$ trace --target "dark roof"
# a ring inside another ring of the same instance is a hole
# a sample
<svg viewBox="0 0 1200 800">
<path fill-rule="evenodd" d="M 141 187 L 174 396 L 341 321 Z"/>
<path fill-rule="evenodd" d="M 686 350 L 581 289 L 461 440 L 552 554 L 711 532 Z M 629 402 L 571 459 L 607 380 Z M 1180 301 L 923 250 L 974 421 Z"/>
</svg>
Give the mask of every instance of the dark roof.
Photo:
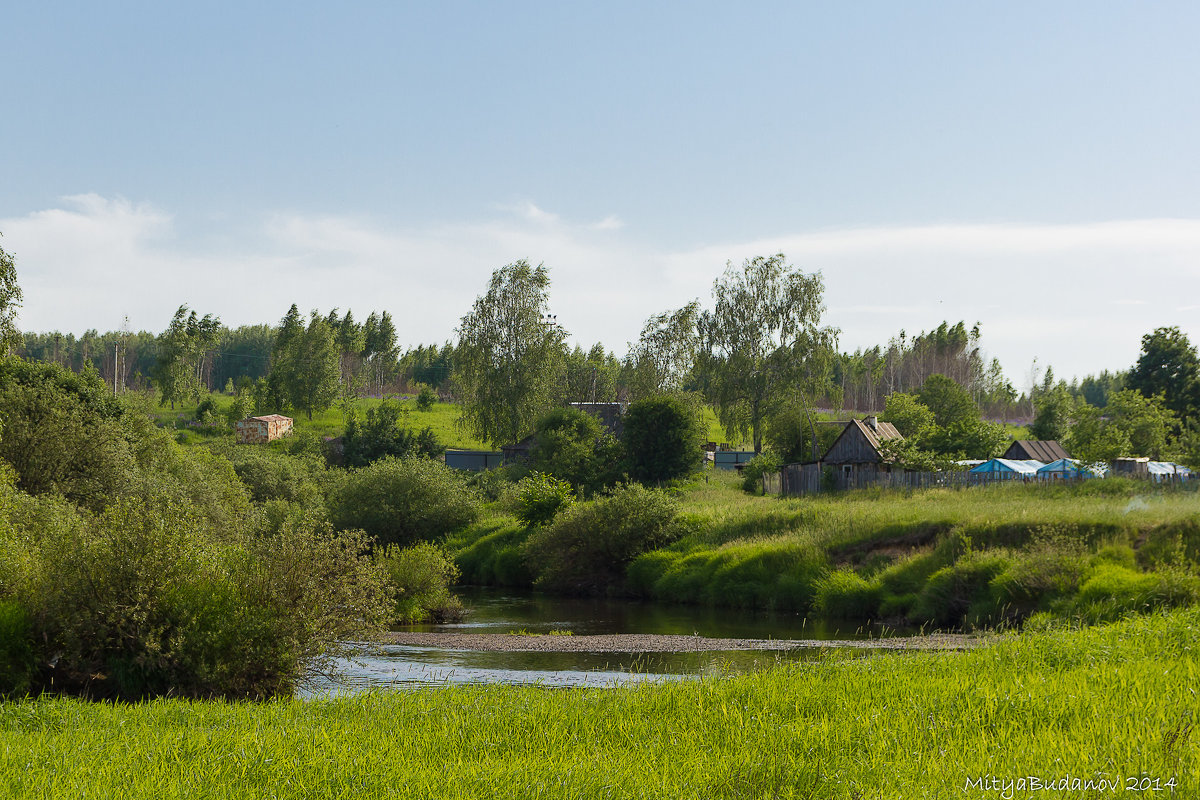
<svg viewBox="0 0 1200 800">
<path fill-rule="evenodd" d="M 853 419 L 846 423 L 842 432 L 824 454 L 821 460 L 827 460 L 830 453 L 834 452 L 843 438 L 853 429 L 857 429 L 872 449 L 877 453 L 881 453 L 881 444 L 885 441 L 905 438 L 892 423 L 882 422 L 877 422 L 874 429 L 863 420 Z"/>
<path fill-rule="evenodd" d="M 1019 440 L 1013 442 L 1001 457 L 1005 459 L 1016 460 L 1036 460 L 1047 464 L 1062 459 L 1067 459 L 1071 457 L 1056 440 Z"/>
</svg>

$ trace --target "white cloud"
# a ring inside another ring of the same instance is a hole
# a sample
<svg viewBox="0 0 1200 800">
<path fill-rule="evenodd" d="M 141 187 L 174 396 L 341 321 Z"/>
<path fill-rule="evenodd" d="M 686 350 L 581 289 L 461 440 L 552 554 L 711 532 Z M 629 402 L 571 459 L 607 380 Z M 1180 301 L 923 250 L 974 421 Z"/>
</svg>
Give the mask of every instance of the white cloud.
<svg viewBox="0 0 1200 800">
<path fill-rule="evenodd" d="M 1200 295 L 1200 220 L 1130 220 L 1078 225 L 948 224 L 800 232 L 674 251 L 637 245 L 615 216 L 577 224 L 526 201 L 483 221 L 451 222 L 418 230 L 354 217 L 277 214 L 230 229 L 218 248 L 195 245 L 202 228 L 152 205 L 90 195 L 65 198 L 59 207 L 0 221 L 4 247 L 16 255 L 19 278 L 27 296 L 20 323 L 28 330 L 114 329 L 128 313 L 132 326 L 161 331 L 180 302 L 218 315 L 230 325 L 278 320 L 293 301 L 303 309 L 352 308 L 360 318 L 373 309 L 390 310 L 404 344 L 445 340 L 482 291 L 493 268 L 522 258 L 551 267 L 553 310 L 576 340 L 586 345 L 599 340 L 621 355 L 648 315 L 707 297 L 727 262 L 782 251 L 799 268 L 824 274 L 829 323 L 840 328 L 845 350 L 882 344 L 902 328 L 911 334 L 946 320 L 982 323 L 986 350 L 1000 358 L 1018 383 L 1034 356 L 1062 376 L 1130 366 L 1136 358 L 1141 335 L 1160 325 L 1178 325 L 1200 343 L 1200 324 L 1188 300 Z"/>
</svg>

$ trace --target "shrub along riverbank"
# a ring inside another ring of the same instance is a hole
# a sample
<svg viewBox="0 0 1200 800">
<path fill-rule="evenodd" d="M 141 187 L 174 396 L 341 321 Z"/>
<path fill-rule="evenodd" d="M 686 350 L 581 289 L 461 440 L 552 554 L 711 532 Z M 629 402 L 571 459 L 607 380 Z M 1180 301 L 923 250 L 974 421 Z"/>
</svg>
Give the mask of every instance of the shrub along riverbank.
<svg viewBox="0 0 1200 800">
<path fill-rule="evenodd" d="M 1027 780 L 1068 783 L 1052 797 L 1122 796 L 1130 786 L 1165 796 L 1191 797 L 1200 792 L 1200 744 L 1192 730 L 1200 704 L 1194 693 L 1200 643 L 1200 610 L 1189 609 L 1080 630 L 1055 630 L 1002 637 L 994 644 L 964 653 L 909 653 L 801 663 L 756 674 L 630 688 L 558 690 L 512 687 L 457 687 L 326 700 L 239 704 L 167 700 L 131 705 L 48 699 L 0 704 L 0 793 L 7 797 L 109 797 L 116 786 L 129 798 L 373 796 L 384 797 L 775 797 L 870 798 L 1041 796 Z M 1071 790 L 1071 780 L 1092 781 L 1099 791 Z"/>
<path fill-rule="evenodd" d="M 765 608 L 946 627 L 1003 624 L 1043 612 L 1095 621 L 1117 618 L 1124 612 L 1186 605 L 1200 600 L 1200 494 L 1194 491 L 1160 491 L 1143 482 L 1108 480 L 1073 486 L 999 486 L 906 493 L 867 491 L 790 500 L 746 495 L 737 488 L 736 477 L 718 474 L 677 494 L 677 522 L 671 542 L 626 558 L 622 575 L 607 582 L 601 589 L 661 601 Z M 516 586 L 533 585 L 540 573 L 558 563 L 541 532 L 530 546 L 529 531 L 494 506 L 492 513 L 447 540 L 467 582 Z M 617 526 L 593 525 L 593 549 L 623 538 Z M 544 582 L 545 588 L 567 588 Z"/>
</svg>

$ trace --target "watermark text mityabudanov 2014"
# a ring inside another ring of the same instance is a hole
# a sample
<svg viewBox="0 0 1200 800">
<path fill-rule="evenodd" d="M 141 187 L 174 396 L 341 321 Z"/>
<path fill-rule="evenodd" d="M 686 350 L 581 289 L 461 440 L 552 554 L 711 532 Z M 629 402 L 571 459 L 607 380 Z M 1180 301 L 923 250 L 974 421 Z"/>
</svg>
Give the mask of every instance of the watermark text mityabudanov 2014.
<svg viewBox="0 0 1200 800">
<path fill-rule="evenodd" d="M 1050 793 L 1093 791 L 1102 795 L 1131 793 L 1146 794 L 1174 794 L 1179 781 L 1174 777 L 1164 778 L 1145 775 L 1122 777 L 1099 774 L 1085 777 L 1066 774 L 1057 776 L 1042 775 L 1008 776 L 983 775 L 967 778 L 963 788 L 966 793 L 980 792 L 1007 800 L 1017 797 L 1024 797 L 1034 793 Z"/>
</svg>

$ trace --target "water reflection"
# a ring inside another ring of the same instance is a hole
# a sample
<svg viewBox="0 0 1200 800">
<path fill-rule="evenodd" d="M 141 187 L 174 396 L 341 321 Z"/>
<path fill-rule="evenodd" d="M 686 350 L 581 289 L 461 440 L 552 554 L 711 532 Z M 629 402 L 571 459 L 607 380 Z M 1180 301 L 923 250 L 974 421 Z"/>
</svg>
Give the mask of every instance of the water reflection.
<svg viewBox="0 0 1200 800">
<path fill-rule="evenodd" d="M 567 598 L 510 590 L 481 587 L 466 587 L 455 590 L 471 610 L 466 620 L 459 624 L 411 626 L 403 629 L 418 631 L 454 631 L 476 633 L 509 633 L 521 630 L 531 633 L 547 633 L 552 630 L 568 630 L 578 635 L 615 634 L 623 633 L 693 635 L 716 638 L 833 639 L 866 639 L 915 633 L 868 622 L 810 619 L 801 614 L 680 605 L 666 605 L 611 598 Z"/>
<path fill-rule="evenodd" d="M 823 658 L 823 650 L 632 653 L 470 651 L 398 645 L 364 645 L 354 658 L 340 663 L 342 678 L 336 683 L 310 687 L 305 696 L 348 693 L 381 688 L 414 688 L 453 684 L 487 684 L 534 685 L 546 687 L 616 686 L 701 676 L 736 674 L 767 668 L 775 664 Z M 867 639 L 908 633 L 869 624 L 808 620 L 799 615 L 681 606 L 665 606 L 618 599 L 565 598 L 485 588 L 466 588 L 458 592 L 471 611 L 465 622 L 448 625 L 409 626 L 403 630 L 506 634 L 569 631 L 576 636 L 626 633 L 692 635 L 708 637 L 795 639 Z"/>
</svg>

